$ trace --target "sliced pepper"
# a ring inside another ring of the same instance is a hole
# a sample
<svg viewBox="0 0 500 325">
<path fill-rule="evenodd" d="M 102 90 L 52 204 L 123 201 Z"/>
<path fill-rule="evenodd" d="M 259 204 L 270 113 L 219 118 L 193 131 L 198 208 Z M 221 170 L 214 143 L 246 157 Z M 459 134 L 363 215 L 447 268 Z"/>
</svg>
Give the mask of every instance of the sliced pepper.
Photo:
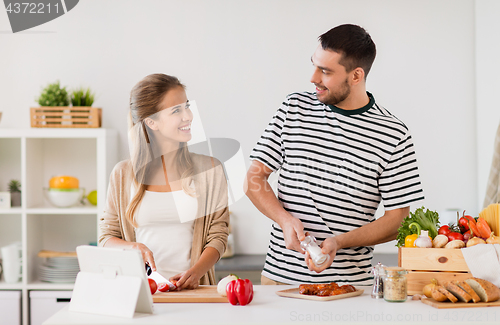
<svg viewBox="0 0 500 325">
<path fill-rule="evenodd" d="M 228 283 L 226 287 L 226 291 L 229 302 L 233 305 L 239 304 L 243 306 L 248 304 L 252 301 L 253 297 L 253 286 L 252 282 L 248 279 L 238 279 L 232 281 Z"/>
<path fill-rule="evenodd" d="M 404 247 L 415 247 L 414 243 L 415 241 L 419 236 L 418 234 L 413 234 L 405 237 L 405 243 Z"/>
</svg>

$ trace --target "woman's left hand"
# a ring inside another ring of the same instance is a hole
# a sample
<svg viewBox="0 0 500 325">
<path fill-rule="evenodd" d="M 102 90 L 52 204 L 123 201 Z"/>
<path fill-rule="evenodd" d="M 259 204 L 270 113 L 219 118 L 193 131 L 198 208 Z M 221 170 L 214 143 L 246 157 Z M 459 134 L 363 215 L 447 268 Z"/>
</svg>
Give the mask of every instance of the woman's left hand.
<svg viewBox="0 0 500 325">
<path fill-rule="evenodd" d="M 199 281 L 202 275 L 198 275 L 196 271 L 192 268 L 191 268 L 186 271 L 176 275 L 170 278 L 169 281 L 176 283 L 177 287 L 176 291 L 177 290 L 190 289 L 194 289 L 198 287 L 199 285 Z"/>
</svg>

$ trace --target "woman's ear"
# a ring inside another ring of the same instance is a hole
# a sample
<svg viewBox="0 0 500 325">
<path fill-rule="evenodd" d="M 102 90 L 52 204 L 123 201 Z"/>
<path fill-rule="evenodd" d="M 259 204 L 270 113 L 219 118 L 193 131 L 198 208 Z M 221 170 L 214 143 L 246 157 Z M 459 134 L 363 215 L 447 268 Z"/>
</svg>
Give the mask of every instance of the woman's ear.
<svg viewBox="0 0 500 325">
<path fill-rule="evenodd" d="M 155 130 L 159 130 L 158 129 L 157 123 L 154 120 L 150 118 L 147 118 L 144 120 L 147 126 L 151 129 L 157 131 Z"/>
</svg>

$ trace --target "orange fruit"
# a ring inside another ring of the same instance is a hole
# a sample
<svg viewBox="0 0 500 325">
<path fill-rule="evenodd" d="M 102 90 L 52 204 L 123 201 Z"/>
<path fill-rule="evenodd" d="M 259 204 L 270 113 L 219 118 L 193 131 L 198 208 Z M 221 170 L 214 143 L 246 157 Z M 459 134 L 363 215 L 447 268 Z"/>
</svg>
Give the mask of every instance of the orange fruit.
<svg viewBox="0 0 500 325">
<path fill-rule="evenodd" d="M 52 177 L 49 182 L 49 186 L 50 188 L 59 189 L 75 189 L 79 188 L 79 179 L 71 176 L 55 176 L 57 177 Z"/>
</svg>

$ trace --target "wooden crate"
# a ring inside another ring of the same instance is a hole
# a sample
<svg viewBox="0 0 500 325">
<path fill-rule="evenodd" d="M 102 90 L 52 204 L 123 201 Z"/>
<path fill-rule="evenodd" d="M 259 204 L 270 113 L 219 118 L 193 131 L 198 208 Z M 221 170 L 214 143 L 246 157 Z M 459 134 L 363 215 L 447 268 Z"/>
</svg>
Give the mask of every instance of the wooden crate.
<svg viewBox="0 0 500 325">
<path fill-rule="evenodd" d="M 398 266 L 402 267 L 408 270 L 407 278 L 408 284 L 408 295 L 422 294 L 422 290 L 425 285 L 430 283 L 433 278 L 437 280 L 439 284 L 453 280 L 461 280 L 472 277 L 472 276 L 460 249 L 428 248 L 410 248 L 400 247 L 398 253 Z"/>
<path fill-rule="evenodd" d="M 49 128 L 96 128 L 101 127 L 101 117 L 102 113 L 100 108 L 88 107 L 38 107 L 30 109 L 31 127 Z"/>
</svg>

